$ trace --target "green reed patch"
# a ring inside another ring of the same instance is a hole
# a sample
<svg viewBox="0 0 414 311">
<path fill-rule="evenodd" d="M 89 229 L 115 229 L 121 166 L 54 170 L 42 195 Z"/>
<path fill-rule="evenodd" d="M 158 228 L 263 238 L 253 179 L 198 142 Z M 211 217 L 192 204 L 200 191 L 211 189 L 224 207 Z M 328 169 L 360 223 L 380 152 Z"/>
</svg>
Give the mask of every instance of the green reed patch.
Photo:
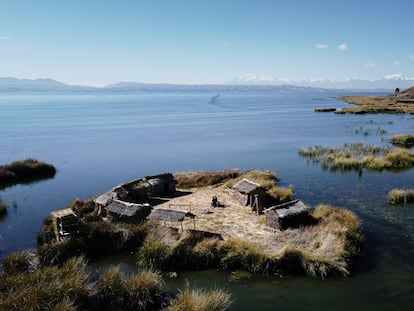
<svg viewBox="0 0 414 311">
<path fill-rule="evenodd" d="M 332 170 L 348 171 L 353 170 L 360 171 L 364 170 L 380 171 L 386 169 L 390 170 L 395 169 L 407 169 L 414 166 L 414 153 L 408 150 L 402 149 L 393 149 L 375 146 L 376 145 L 365 145 L 362 143 L 358 143 L 354 144 L 346 144 L 341 148 L 319 146 L 318 145 L 307 148 L 303 148 L 299 150 L 299 155 L 303 157 L 308 158 L 315 162 L 320 162 L 323 168 L 329 168 Z"/>
</svg>

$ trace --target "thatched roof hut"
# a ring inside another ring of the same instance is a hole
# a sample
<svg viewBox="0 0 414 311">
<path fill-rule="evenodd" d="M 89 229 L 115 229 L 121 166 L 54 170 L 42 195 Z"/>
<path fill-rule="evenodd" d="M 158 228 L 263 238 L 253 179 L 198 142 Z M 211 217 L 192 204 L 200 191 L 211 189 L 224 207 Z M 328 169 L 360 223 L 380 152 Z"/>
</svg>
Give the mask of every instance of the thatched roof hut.
<svg viewBox="0 0 414 311">
<path fill-rule="evenodd" d="M 56 238 L 59 242 L 63 237 L 78 233 L 79 231 L 79 222 L 77 216 L 71 208 L 67 208 L 59 210 L 53 211 L 51 213 L 52 223 L 54 230 Z"/>
<path fill-rule="evenodd" d="M 107 214 L 112 221 L 119 221 L 131 223 L 143 222 L 150 213 L 152 208 L 149 204 L 139 204 L 131 203 L 119 200 L 114 200 L 104 208 L 106 210 Z"/>
<path fill-rule="evenodd" d="M 279 230 L 283 230 L 289 227 L 297 227 L 307 223 L 309 216 L 309 207 L 300 200 L 295 200 L 269 208 L 264 211 L 266 218 L 266 226 L 270 228 Z"/>
<path fill-rule="evenodd" d="M 241 205 L 250 206 L 254 208 L 258 208 L 258 211 L 262 209 L 265 203 L 266 195 L 265 189 L 261 185 L 254 182 L 248 179 L 244 178 L 235 184 L 232 188 L 235 192 L 235 196 Z"/>
<path fill-rule="evenodd" d="M 117 186 L 97 197 L 94 201 L 96 203 L 103 207 L 107 206 L 109 204 L 114 200 L 119 200 L 127 202 L 136 203 L 144 203 L 149 201 L 150 184 L 146 180 L 142 179 L 137 179 Z"/>
<path fill-rule="evenodd" d="M 149 176 L 145 177 L 145 179 L 149 184 L 151 188 L 151 194 L 152 196 L 156 196 L 171 195 L 175 193 L 176 189 L 176 183 L 177 183 L 174 177 L 171 173 L 164 173 L 166 174 L 162 174 L 153 176 Z"/>
<path fill-rule="evenodd" d="M 147 218 L 149 220 L 164 221 L 175 222 L 179 222 L 181 223 L 181 227 L 183 230 L 182 226 L 182 222 L 186 219 L 184 218 L 192 218 L 193 220 L 193 225 L 194 223 L 194 218 L 197 216 L 190 212 L 181 210 L 170 209 L 162 208 L 156 208 L 158 209 L 153 209 L 151 213 Z"/>
</svg>

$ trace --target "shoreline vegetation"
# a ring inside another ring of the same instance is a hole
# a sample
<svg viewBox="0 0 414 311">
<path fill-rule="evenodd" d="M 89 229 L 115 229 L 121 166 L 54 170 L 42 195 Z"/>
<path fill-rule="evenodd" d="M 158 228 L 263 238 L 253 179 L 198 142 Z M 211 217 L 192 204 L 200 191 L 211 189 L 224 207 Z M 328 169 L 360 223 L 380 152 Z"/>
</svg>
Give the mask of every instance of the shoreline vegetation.
<svg viewBox="0 0 414 311">
<path fill-rule="evenodd" d="M 400 146 L 408 148 L 412 147 L 414 144 L 414 135 L 410 134 L 399 134 L 392 136 L 390 139 L 390 143 L 392 143 L 394 145 Z"/>
<path fill-rule="evenodd" d="M 394 95 L 382 96 L 343 96 L 336 98 L 347 103 L 357 105 L 353 107 L 346 107 L 342 109 L 334 112 L 340 114 L 352 113 L 353 114 L 381 113 L 398 114 L 402 113 L 407 114 L 414 114 L 414 86 L 401 92 L 397 91 Z"/>
<path fill-rule="evenodd" d="M 352 144 L 344 144 L 342 148 L 332 147 L 327 147 L 319 145 L 299 149 L 299 155 L 305 158 L 309 158 L 314 162 L 320 163 L 324 169 L 330 169 L 334 171 L 338 170 L 344 172 L 355 170 L 361 173 L 364 170 L 374 171 L 391 170 L 403 170 L 408 169 L 414 166 L 414 152 L 401 148 L 394 149 L 372 145 L 365 145 L 362 143 L 356 143 Z"/>
<path fill-rule="evenodd" d="M 197 216 L 197 229 L 181 230 L 176 226 L 150 221 L 134 224 L 119 222 L 108 222 L 99 215 L 99 208 L 93 200 L 75 200 L 68 205 L 79 218 L 79 233 L 57 241 L 51 217 L 46 218 L 37 238 L 38 245 L 35 257 L 28 259 L 27 253 L 11 254 L 2 261 L 3 271 L 0 275 L 0 307 L 12 310 L 28 304 L 35 309 L 56 308 L 67 310 L 77 310 L 78 306 L 85 307 L 92 300 L 99 304 L 116 304 L 127 310 L 228 310 L 232 300 L 230 294 L 220 289 L 207 290 L 186 288 L 171 296 L 164 291 L 161 274 L 173 271 L 217 269 L 234 273 L 246 272 L 271 276 L 306 275 L 322 279 L 335 276 L 348 277 L 363 244 L 363 235 L 360 221 L 355 214 L 347 210 L 327 205 L 318 205 L 308 216 L 308 221 L 299 226 L 280 231 L 265 231 L 264 216 L 252 212 L 249 207 L 239 205 L 229 194 L 230 187 L 243 178 L 247 177 L 262 185 L 273 202 L 284 202 L 294 198 L 293 187 L 281 188 L 276 186 L 277 176 L 269 171 L 250 171 L 229 170 L 218 172 L 194 172 L 173 174 L 177 181 L 177 197 L 167 198 L 172 202 L 206 198 L 211 199 L 211 193 L 217 193 L 224 204 L 212 212 L 202 214 L 196 205 L 192 206 Z M 91 281 L 87 270 L 86 260 L 93 260 L 124 251 L 134 255 L 141 273 L 127 277 L 115 266 L 100 274 L 95 282 Z M 233 216 L 240 213 L 239 218 L 247 222 L 254 231 L 231 229 L 237 220 Z M 224 226 L 221 222 L 217 227 L 223 232 L 213 232 L 205 229 L 204 224 L 210 224 L 216 220 L 228 221 Z"/>
<path fill-rule="evenodd" d="M 405 204 L 410 203 L 414 203 L 414 189 L 393 189 L 389 191 L 388 196 L 388 200 L 390 204 L 397 205 Z"/>
<path fill-rule="evenodd" d="M 10 164 L 0 166 L 0 189 L 3 189 L 7 187 L 22 183 L 26 184 L 45 179 L 52 178 L 56 175 L 56 170 L 54 166 L 50 164 L 33 159 L 27 159 L 20 161 L 15 161 Z"/>
</svg>

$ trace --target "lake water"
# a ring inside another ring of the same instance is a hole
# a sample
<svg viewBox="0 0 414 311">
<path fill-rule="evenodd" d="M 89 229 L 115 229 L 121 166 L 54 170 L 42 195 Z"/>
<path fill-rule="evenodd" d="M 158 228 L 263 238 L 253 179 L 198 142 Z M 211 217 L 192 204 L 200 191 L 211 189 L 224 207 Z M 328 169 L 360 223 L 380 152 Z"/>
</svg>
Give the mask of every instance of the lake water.
<svg viewBox="0 0 414 311">
<path fill-rule="evenodd" d="M 5 164 L 19 159 L 34 158 L 54 164 L 57 169 L 55 178 L 28 185 L 19 185 L 0 190 L 0 198 L 10 206 L 7 217 L 0 221 L 0 258 L 11 252 L 35 247 L 35 237 L 43 219 L 53 210 L 63 208 L 74 198 L 86 199 L 103 192 L 122 182 L 157 173 L 196 170 L 217 170 L 229 168 L 273 170 L 279 176 L 281 185 L 294 185 L 296 197 L 313 206 L 323 202 L 352 210 L 362 219 L 366 238 L 366 247 L 352 276 L 348 278 L 321 280 L 304 277 L 281 279 L 256 276 L 247 281 L 227 282 L 227 274 L 208 272 L 183 273 L 179 279 L 168 283 L 172 288 L 184 285 L 187 278 L 192 286 L 223 287 L 230 291 L 236 299 L 231 310 L 313 310 L 317 309 L 354 310 L 412 310 L 414 306 L 414 206 L 392 207 L 387 204 L 387 192 L 393 188 L 414 188 L 414 170 L 399 173 L 385 172 L 379 173 L 365 172 L 360 176 L 354 172 L 347 173 L 331 172 L 298 156 L 298 149 L 317 144 L 341 147 L 344 143 L 361 142 L 387 146 L 386 138 L 399 133 L 414 133 L 414 118 L 409 115 L 338 115 L 331 113 L 314 113 L 314 107 L 342 107 L 347 104 L 335 100 L 330 93 L 223 93 L 219 96 L 211 93 L 147 93 L 131 95 L 66 95 L 0 94 L 0 163 Z"/>
</svg>

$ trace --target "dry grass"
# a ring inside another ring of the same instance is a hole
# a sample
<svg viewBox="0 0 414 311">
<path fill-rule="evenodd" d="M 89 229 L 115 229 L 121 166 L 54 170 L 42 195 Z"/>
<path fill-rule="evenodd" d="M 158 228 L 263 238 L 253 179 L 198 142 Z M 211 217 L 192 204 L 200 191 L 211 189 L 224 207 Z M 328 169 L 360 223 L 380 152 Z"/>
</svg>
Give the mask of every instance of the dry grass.
<svg viewBox="0 0 414 311">
<path fill-rule="evenodd" d="M 118 267 L 111 267 L 101 275 L 96 285 L 97 295 L 100 301 L 117 306 L 121 306 L 125 309 L 130 310 L 146 310 L 159 309 L 161 301 L 161 293 L 163 285 L 164 284 L 160 274 L 157 272 L 146 270 L 142 271 L 138 274 L 127 277 L 120 271 Z"/>
<path fill-rule="evenodd" d="M 351 267 L 352 259 L 358 253 L 362 236 L 359 222 L 355 215 L 347 211 L 326 206 L 318 207 L 312 215 L 314 225 L 303 226 L 297 229 L 290 229 L 273 233 L 266 230 L 265 223 L 265 216 L 256 214 L 248 207 L 239 205 L 226 185 L 191 189 L 191 194 L 171 199 L 159 207 L 168 208 L 169 204 L 191 204 L 192 212 L 197 215 L 196 220 L 196 230 L 219 233 L 223 240 L 217 238 L 205 239 L 193 239 L 189 242 L 189 231 L 181 232 L 180 225 L 175 223 L 166 224 L 177 229 L 173 231 L 166 231 L 167 227 L 163 230 L 156 230 L 157 234 L 150 234 L 144 244 L 147 247 L 140 250 L 140 263 L 149 266 L 165 269 L 185 269 L 192 268 L 196 269 L 215 268 L 232 271 L 237 270 L 244 270 L 252 273 L 275 274 L 306 274 L 322 278 L 328 275 L 349 275 Z M 220 201 L 224 203 L 225 208 L 209 208 L 212 195 L 217 195 Z M 185 230 L 192 230 L 192 220 L 187 220 L 182 223 Z"/>
<path fill-rule="evenodd" d="M 64 310 L 73 310 L 73 306 L 84 304 L 88 298 L 91 290 L 86 269 L 86 263 L 81 257 L 67 261 L 61 268 L 53 267 L 47 267 L 41 268 L 32 273 L 19 273 L 7 274 L 3 273 L 0 277 L 0 310 L 61 310 L 59 308 L 64 306 Z"/>
<path fill-rule="evenodd" d="M 340 114 L 351 113 L 355 114 L 378 113 L 389 113 L 393 114 L 398 113 L 405 113 L 414 114 L 414 105 L 411 103 L 403 102 L 399 102 L 397 97 L 393 96 L 345 96 L 337 98 L 348 103 L 358 105 L 355 107 L 346 107 L 341 110 L 334 112 Z"/>
<path fill-rule="evenodd" d="M 388 194 L 388 200 L 390 204 L 399 204 L 410 203 L 414 203 L 414 189 L 392 189 Z"/>
<path fill-rule="evenodd" d="M 215 185 L 223 183 L 231 179 L 236 178 L 241 175 L 240 170 L 234 169 L 227 170 L 214 172 L 205 171 L 195 172 L 175 173 L 174 176 L 177 182 L 177 187 L 180 188 L 185 189 Z"/>
<path fill-rule="evenodd" d="M 186 289 L 180 291 L 177 297 L 171 301 L 169 307 L 165 310 L 170 311 L 224 311 L 229 309 L 232 302 L 230 294 L 222 290 L 218 289 L 204 290 L 206 289 L 191 289 L 187 287 Z"/>
<path fill-rule="evenodd" d="M 12 253 L 5 257 L 3 259 L 1 263 L 3 270 L 4 274 L 13 274 L 25 272 L 28 272 L 29 268 L 29 254 L 26 252 L 18 252 L 16 253 Z"/>
</svg>

